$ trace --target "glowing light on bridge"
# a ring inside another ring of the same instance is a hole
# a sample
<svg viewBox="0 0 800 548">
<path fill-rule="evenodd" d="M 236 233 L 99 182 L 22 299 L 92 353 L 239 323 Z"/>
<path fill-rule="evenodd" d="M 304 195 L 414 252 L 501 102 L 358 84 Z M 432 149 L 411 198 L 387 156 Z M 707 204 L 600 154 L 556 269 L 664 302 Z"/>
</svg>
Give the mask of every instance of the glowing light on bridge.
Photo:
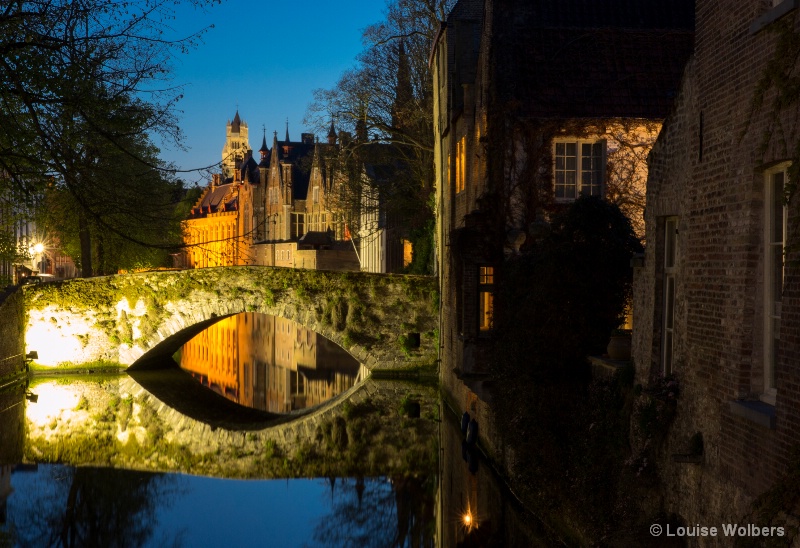
<svg viewBox="0 0 800 548">
<path fill-rule="evenodd" d="M 34 350 L 38 352 L 38 357 L 35 361 L 41 365 L 55 366 L 60 363 L 69 361 L 77 363 L 81 363 L 88 360 L 84 358 L 86 351 L 79 336 L 91 332 L 93 327 L 86 319 L 72 318 L 68 321 L 51 306 L 44 310 L 31 310 L 25 336 L 26 352 Z"/>
</svg>

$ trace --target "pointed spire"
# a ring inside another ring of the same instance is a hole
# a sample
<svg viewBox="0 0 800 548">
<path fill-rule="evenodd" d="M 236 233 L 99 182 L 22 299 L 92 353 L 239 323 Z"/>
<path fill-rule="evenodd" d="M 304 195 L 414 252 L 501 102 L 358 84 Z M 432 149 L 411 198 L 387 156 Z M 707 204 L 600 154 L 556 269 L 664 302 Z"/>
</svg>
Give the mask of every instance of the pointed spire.
<svg viewBox="0 0 800 548">
<path fill-rule="evenodd" d="M 280 149 L 278 145 L 277 136 L 277 131 L 274 131 L 273 138 L 273 143 L 271 152 L 271 156 L 270 165 L 273 166 L 277 166 L 279 159 L 279 153 Z"/>
<path fill-rule="evenodd" d="M 266 142 L 266 133 L 265 126 L 262 125 L 263 134 L 262 145 L 261 149 L 258 150 L 262 153 L 262 157 L 263 157 L 264 153 L 268 152 L 268 148 Z"/>
<path fill-rule="evenodd" d="M 237 133 L 241 132 L 240 131 L 241 121 L 240 116 L 238 112 L 238 106 L 236 112 L 236 113 L 234 118 L 231 124 L 231 131 Z"/>
<path fill-rule="evenodd" d="M 266 133 L 265 126 L 262 125 L 263 134 L 262 145 L 259 150 L 262 164 L 265 160 L 269 152 L 269 148 L 267 147 L 266 138 Z"/>
<path fill-rule="evenodd" d="M 336 133 L 333 120 L 331 120 L 330 128 L 327 136 L 328 144 L 333 145 L 335 145 L 337 140 L 337 133 Z"/>
<path fill-rule="evenodd" d="M 289 143 L 290 142 L 289 133 L 289 125 L 288 118 L 287 116 L 286 123 L 286 128 L 285 143 Z"/>
</svg>

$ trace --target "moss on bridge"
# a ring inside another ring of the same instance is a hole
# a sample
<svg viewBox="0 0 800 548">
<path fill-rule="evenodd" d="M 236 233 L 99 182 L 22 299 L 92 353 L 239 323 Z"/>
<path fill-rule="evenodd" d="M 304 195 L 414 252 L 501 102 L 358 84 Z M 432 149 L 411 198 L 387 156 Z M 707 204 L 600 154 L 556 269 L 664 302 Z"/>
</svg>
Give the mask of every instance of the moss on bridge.
<svg viewBox="0 0 800 548">
<path fill-rule="evenodd" d="M 286 416 L 270 425 L 257 420 L 244 430 L 237 415 L 237 426 L 232 429 L 195 420 L 167 406 L 130 377 L 38 378 L 29 389 L 41 398 L 60 401 L 62 408 L 34 409 L 27 415 L 25 429 L 18 428 L 16 451 L 32 462 L 54 462 L 80 466 L 105 466 L 154 471 L 173 471 L 227 478 L 281 478 L 337 476 L 425 476 L 435 472 L 437 459 L 438 400 L 435 388 L 399 381 L 368 381 L 338 400 L 329 402 L 301 416 Z M 417 418 L 408 415 L 404 406 L 412 399 L 420 412 Z"/>
<path fill-rule="evenodd" d="M 291 319 L 338 343 L 368 367 L 391 368 L 417 367 L 435 362 L 437 340 L 438 292 L 436 279 L 428 277 L 256 267 L 225 267 L 221 268 L 143 273 L 64 281 L 26 287 L 24 291 L 29 333 L 35 328 L 56 338 L 69 338 L 72 355 L 58 361 L 78 362 L 96 360 L 108 360 L 130 365 L 138 359 L 169 355 L 201 327 L 219 318 L 242 312 L 259 312 Z"/>
</svg>

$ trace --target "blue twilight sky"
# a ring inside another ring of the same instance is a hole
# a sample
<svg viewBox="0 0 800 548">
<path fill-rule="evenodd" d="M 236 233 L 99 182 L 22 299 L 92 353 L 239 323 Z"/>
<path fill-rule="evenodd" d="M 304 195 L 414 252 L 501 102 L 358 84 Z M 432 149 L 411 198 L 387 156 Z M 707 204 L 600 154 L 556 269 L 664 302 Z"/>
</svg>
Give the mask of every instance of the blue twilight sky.
<svg viewBox="0 0 800 548">
<path fill-rule="evenodd" d="M 354 66 L 356 57 L 363 49 L 361 39 L 363 28 L 383 20 L 386 10 L 386 0 L 349 0 L 342 2 L 327 0 L 305 0 L 297 2 L 270 0 L 223 0 L 221 4 L 203 12 L 179 6 L 174 28 L 179 35 L 187 34 L 212 24 L 199 47 L 176 59 L 172 83 L 185 85 L 185 93 L 177 108 L 182 111 L 180 123 L 188 150 L 184 152 L 161 145 L 163 159 L 174 163 L 182 170 L 201 168 L 220 161 L 225 138 L 225 123 L 234 117 L 238 105 L 240 116 L 248 125 L 251 146 L 255 152 L 261 147 L 262 125 L 266 127 L 268 147 L 274 131 L 283 139 L 287 117 L 291 140 L 299 140 L 301 132 L 309 131 L 302 123 L 308 105 L 312 102 L 314 88 L 332 88 L 345 70 Z M 203 176 L 196 172 L 179 174 L 185 181 L 205 183 Z"/>
</svg>

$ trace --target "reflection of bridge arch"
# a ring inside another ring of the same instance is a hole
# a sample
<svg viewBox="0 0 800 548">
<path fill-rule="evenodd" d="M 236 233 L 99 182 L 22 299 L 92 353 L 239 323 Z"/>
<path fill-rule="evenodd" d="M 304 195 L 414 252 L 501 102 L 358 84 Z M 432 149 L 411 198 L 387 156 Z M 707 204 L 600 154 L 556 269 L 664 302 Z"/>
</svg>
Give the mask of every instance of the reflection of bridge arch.
<svg viewBox="0 0 800 548">
<path fill-rule="evenodd" d="M 256 313 L 243 313 L 220 320 L 184 345 L 180 352 L 180 366 L 206 387 L 244 406 L 277 413 L 284 413 L 318 405 L 348 390 L 369 373 L 358 361 L 340 347 L 314 332 L 290 320 Z"/>
<path fill-rule="evenodd" d="M 346 349 L 369 368 L 392 368 L 431 363 L 435 360 L 436 298 L 436 283 L 433 278 L 261 267 L 226 267 L 221 268 L 145 273 L 72 280 L 26 288 L 24 301 L 27 308 L 26 344 L 29 350 L 37 350 L 41 363 L 54 365 L 59 362 L 87 363 L 98 359 L 142 368 L 172 354 L 194 335 L 221 318 L 248 311 L 260 312 L 292 320 L 320 334 Z M 420 334 L 420 348 L 408 344 L 410 332 Z"/>
<path fill-rule="evenodd" d="M 25 416 L 13 415 L 14 420 L 26 426 L 17 428 L 21 435 L 7 444 L 31 462 L 59 462 L 75 465 L 109 466 L 155 471 L 174 471 L 220 477 L 270 478 L 323 476 L 416 474 L 432 472 L 438 452 L 435 444 L 436 388 L 397 381 L 368 379 L 339 398 L 305 412 L 279 416 L 244 409 L 200 387 L 179 370 L 156 371 L 139 371 L 118 380 L 41 379 L 29 389 L 38 396 L 38 403 L 25 403 L 21 391 L 15 396 L 20 399 L 13 409 L 25 409 Z M 423 411 L 419 419 L 398 421 L 396 411 L 402 399 L 410 396 L 420 403 Z M 342 426 L 359 435 L 344 435 Z M 2 446 L 5 454 L 12 449 Z M 205 391 L 198 395 L 193 389 Z"/>
</svg>

